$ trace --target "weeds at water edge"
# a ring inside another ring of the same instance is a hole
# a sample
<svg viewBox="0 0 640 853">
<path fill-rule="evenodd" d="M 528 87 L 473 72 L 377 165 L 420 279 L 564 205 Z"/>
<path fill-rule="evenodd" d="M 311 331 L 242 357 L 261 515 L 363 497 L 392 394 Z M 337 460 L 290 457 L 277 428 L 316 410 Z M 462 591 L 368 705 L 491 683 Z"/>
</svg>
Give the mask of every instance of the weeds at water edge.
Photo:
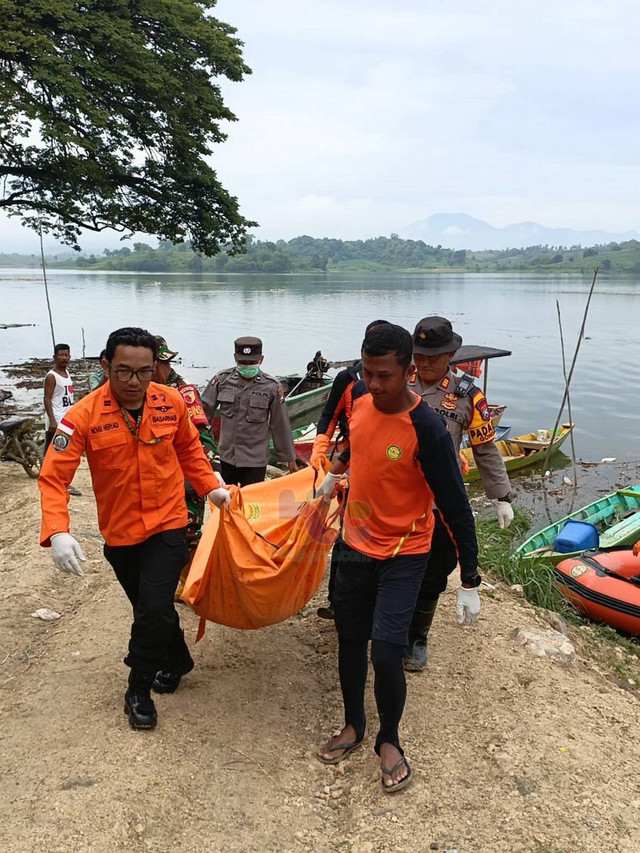
<svg viewBox="0 0 640 853">
<path fill-rule="evenodd" d="M 524 513 L 514 507 L 515 517 L 509 528 L 505 530 L 499 528 L 497 521 L 493 519 L 479 519 L 476 526 L 479 548 L 479 562 L 481 569 L 489 569 L 509 585 L 521 585 L 525 598 L 532 604 L 567 615 L 574 612 L 560 594 L 553 583 L 552 566 L 541 559 L 529 558 L 518 558 L 513 555 L 514 542 L 523 539 L 530 526 L 530 521 Z"/>
<path fill-rule="evenodd" d="M 524 538 L 530 526 L 530 521 L 524 513 L 514 507 L 515 517 L 507 531 L 500 529 L 495 519 L 478 519 L 476 525 L 479 550 L 479 564 L 481 569 L 488 569 L 509 585 L 520 585 L 526 600 L 535 606 L 560 613 L 567 621 L 583 629 L 587 629 L 596 646 L 616 647 L 612 650 L 619 657 L 611 657 L 608 662 L 610 669 L 615 672 L 620 686 L 634 690 L 640 687 L 638 668 L 640 664 L 640 643 L 629 637 L 625 637 L 609 626 L 599 625 L 584 618 L 561 596 L 553 581 L 553 566 L 542 558 L 521 558 L 513 555 L 514 544 Z M 621 651 L 630 657 L 620 658 Z"/>
</svg>

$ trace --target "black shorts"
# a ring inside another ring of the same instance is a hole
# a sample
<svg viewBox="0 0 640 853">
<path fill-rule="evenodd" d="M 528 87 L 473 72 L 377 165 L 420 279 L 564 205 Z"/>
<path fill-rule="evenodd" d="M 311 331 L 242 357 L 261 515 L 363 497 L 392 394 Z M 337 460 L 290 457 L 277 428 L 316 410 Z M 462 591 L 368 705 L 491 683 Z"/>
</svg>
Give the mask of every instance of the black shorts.
<svg viewBox="0 0 640 853">
<path fill-rule="evenodd" d="M 404 646 L 408 641 L 408 631 L 428 560 L 428 553 L 395 556 L 385 559 L 376 559 L 356 551 L 345 543 L 341 543 L 333 598 L 336 625 L 339 636 L 351 640 L 373 639 Z"/>
</svg>

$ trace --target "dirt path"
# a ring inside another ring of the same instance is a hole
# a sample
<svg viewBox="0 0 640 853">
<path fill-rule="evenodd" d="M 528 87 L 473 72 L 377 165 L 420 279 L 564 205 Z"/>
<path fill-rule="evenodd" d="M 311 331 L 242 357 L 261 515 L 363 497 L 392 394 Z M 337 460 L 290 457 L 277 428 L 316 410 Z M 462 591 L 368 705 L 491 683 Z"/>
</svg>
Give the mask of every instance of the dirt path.
<svg viewBox="0 0 640 853">
<path fill-rule="evenodd" d="M 88 473 L 82 468 L 75 479 L 84 496 L 71 499 L 72 526 L 89 560 L 84 581 L 60 575 L 37 544 L 39 520 L 37 488 L 15 464 L 0 465 L 0 685 L 0 767 L 0 850 L 12 853 L 112 853 L 119 851 L 260 853 L 457 851 L 461 853 L 599 853 L 640 851 L 640 705 L 635 693 L 617 687 L 605 663 L 608 654 L 590 650 L 589 630 L 573 632 L 579 660 L 566 666 L 532 656 L 509 636 L 516 626 L 545 623 L 504 586 L 484 596 L 483 616 L 475 628 L 463 630 L 454 621 L 454 592 L 448 592 L 435 618 L 429 673 L 410 677 L 403 741 L 416 773 L 415 783 L 402 794 L 387 797 L 379 791 L 378 766 L 372 743 L 337 768 L 325 768 L 313 759 L 313 749 L 341 721 L 333 627 L 315 616 L 315 606 L 287 623 L 257 632 L 240 632 L 211 625 L 194 651 L 197 667 L 174 696 L 158 697 L 159 727 L 153 734 L 130 731 L 121 707 L 127 669 L 122 663 L 130 619 L 125 599 L 103 558 Z M 45 623 L 29 615 L 40 606 L 63 614 L 58 622 Z M 185 608 L 182 621 L 193 638 L 196 618 Z M 375 719 L 371 691 L 367 711 Z"/>
</svg>

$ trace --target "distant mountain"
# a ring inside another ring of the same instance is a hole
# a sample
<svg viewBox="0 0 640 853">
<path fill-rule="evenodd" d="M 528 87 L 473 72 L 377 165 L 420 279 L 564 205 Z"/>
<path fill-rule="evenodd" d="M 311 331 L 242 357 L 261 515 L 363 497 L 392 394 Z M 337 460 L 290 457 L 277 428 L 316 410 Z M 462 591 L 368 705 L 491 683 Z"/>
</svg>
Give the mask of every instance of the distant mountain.
<svg viewBox="0 0 640 853">
<path fill-rule="evenodd" d="M 602 231 L 584 231 L 567 228 L 549 228 L 533 222 L 521 222 L 501 228 L 497 228 L 484 221 L 462 214 L 435 214 L 426 219 L 415 222 L 402 230 L 399 235 L 407 239 L 421 240 L 430 245 L 440 245 L 444 248 L 477 250 L 520 248 L 537 245 L 564 246 L 580 245 L 585 247 L 640 238 L 640 232 L 610 233 Z"/>
</svg>

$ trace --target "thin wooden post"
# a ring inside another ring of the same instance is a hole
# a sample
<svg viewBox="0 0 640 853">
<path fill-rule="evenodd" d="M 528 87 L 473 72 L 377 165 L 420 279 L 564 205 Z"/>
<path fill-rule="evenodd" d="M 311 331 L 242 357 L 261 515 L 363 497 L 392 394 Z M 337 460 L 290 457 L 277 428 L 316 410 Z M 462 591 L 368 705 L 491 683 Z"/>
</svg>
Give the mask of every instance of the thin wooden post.
<svg viewBox="0 0 640 853">
<path fill-rule="evenodd" d="M 585 308 L 576 346 L 569 373 L 565 383 L 565 389 L 558 415 L 552 433 L 550 444 L 547 452 L 542 470 L 543 477 L 548 464 L 552 449 L 553 442 L 562 414 L 568 394 L 569 387 L 572 377 L 580 347 L 584 334 L 588 312 L 599 269 L 595 267 L 593 278 Z"/>
<path fill-rule="evenodd" d="M 562 322 L 561 318 L 560 305 L 558 300 L 556 300 L 557 311 L 559 327 L 561 350 L 563 372 L 566 388 L 567 398 L 567 402 L 569 421 L 573 423 L 569 390 L 567 379 L 566 362 Z M 570 438 L 573 466 L 574 482 L 573 484 L 575 493 L 577 490 L 577 473 L 576 458 L 574 438 L 574 431 L 571 429 Z"/>
<path fill-rule="evenodd" d="M 50 302 L 46 272 L 45 260 L 43 244 L 42 227 L 41 220 L 39 220 L 39 233 L 41 256 L 42 270 L 43 274 L 46 298 L 51 333 L 52 341 L 52 352 L 54 351 L 56 343 Z"/>
</svg>

